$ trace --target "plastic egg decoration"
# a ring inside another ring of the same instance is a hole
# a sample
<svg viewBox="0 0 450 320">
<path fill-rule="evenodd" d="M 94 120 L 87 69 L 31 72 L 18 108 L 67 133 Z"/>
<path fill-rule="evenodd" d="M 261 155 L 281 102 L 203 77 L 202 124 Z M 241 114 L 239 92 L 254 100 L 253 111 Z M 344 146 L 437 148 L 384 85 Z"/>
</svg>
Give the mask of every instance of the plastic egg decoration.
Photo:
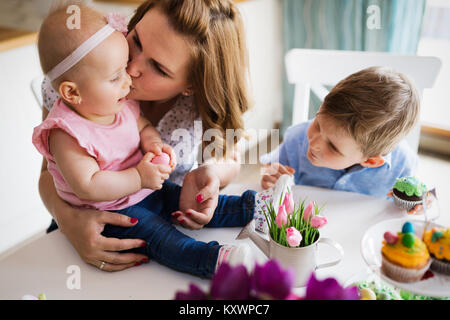
<svg viewBox="0 0 450 320">
<path fill-rule="evenodd" d="M 154 164 L 169 165 L 170 161 L 170 156 L 166 153 L 162 153 L 161 155 L 157 156 L 156 156 L 150 161 Z"/>
</svg>

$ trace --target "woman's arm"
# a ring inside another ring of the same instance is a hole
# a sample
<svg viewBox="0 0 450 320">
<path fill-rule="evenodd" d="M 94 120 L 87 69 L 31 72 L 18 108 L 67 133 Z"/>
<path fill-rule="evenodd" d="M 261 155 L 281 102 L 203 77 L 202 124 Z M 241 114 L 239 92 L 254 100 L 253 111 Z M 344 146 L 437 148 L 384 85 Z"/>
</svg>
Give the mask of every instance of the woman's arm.
<svg viewBox="0 0 450 320">
<path fill-rule="evenodd" d="M 127 250 L 142 247 L 143 241 L 139 239 L 116 239 L 103 237 L 101 234 L 106 224 L 114 225 L 124 227 L 130 227 L 135 225 L 139 221 L 133 221 L 127 216 L 112 212 L 93 210 L 81 210 L 73 208 L 65 202 L 57 195 L 52 176 L 47 169 L 47 163 L 44 158 L 39 181 L 39 192 L 42 200 L 45 206 L 57 223 L 61 232 L 66 236 L 81 257 L 85 262 L 93 265 L 99 267 L 102 261 L 107 262 L 103 270 L 108 271 L 117 271 L 132 267 L 144 261 L 148 261 L 145 255 L 130 253 L 120 253 L 117 251 Z M 43 120 L 47 117 L 48 111 L 43 107 Z"/>
<path fill-rule="evenodd" d="M 188 173 L 184 180 L 179 202 L 180 211 L 173 214 L 174 219 L 183 226 L 190 229 L 200 229 L 212 219 L 218 200 L 220 189 L 230 183 L 238 174 L 240 170 L 240 162 L 239 153 L 235 151 L 232 159 L 221 161 L 217 161 L 213 159 L 208 160 L 198 168 Z"/>
</svg>

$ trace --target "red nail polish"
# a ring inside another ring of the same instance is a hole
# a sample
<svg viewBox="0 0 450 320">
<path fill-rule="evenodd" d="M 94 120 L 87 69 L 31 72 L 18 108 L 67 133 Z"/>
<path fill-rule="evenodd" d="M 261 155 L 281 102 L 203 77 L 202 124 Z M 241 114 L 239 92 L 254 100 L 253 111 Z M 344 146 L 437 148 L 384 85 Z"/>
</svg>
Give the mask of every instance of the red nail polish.
<svg viewBox="0 0 450 320">
<path fill-rule="evenodd" d="M 192 212 L 188 211 L 185 213 L 189 216 L 193 215 L 192 214 Z"/>
<path fill-rule="evenodd" d="M 180 216 L 182 214 L 178 212 L 174 212 L 173 214 L 172 212 L 172 216 L 176 218 Z"/>
<path fill-rule="evenodd" d="M 141 264 L 141 262 L 137 262 L 133 265 L 136 266 L 142 265 Z"/>
<path fill-rule="evenodd" d="M 148 263 L 149 261 L 149 259 L 147 258 L 145 258 L 141 260 L 141 263 Z"/>
<path fill-rule="evenodd" d="M 146 242 L 143 242 L 141 245 L 141 247 L 145 247 L 146 246 Z"/>
<path fill-rule="evenodd" d="M 182 219 L 178 222 L 183 223 L 186 221 L 183 219 Z"/>
<path fill-rule="evenodd" d="M 134 224 L 138 222 L 138 219 L 136 218 L 130 218 L 130 222 Z"/>
<path fill-rule="evenodd" d="M 197 195 L 196 199 L 198 203 L 201 203 L 203 201 L 203 197 L 200 193 L 199 195 Z"/>
</svg>

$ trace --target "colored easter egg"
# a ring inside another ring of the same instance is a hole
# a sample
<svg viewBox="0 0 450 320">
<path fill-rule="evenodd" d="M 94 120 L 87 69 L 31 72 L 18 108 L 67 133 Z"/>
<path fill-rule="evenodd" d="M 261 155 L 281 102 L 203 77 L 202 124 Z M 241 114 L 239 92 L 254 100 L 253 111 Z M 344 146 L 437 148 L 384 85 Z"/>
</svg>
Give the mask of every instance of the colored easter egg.
<svg viewBox="0 0 450 320">
<path fill-rule="evenodd" d="M 376 300 L 376 296 L 374 292 L 371 289 L 367 288 L 363 288 L 359 291 L 361 298 L 361 300 Z"/>
<path fill-rule="evenodd" d="M 382 292 L 377 295 L 377 300 L 391 300 L 390 296 L 386 293 L 384 292 Z"/>
<path fill-rule="evenodd" d="M 405 222 L 402 228 L 402 233 L 414 233 L 414 229 L 412 223 L 410 222 Z"/>
<path fill-rule="evenodd" d="M 395 234 L 392 233 L 388 231 L 384 233 L 384 238 L 387 243 L 392 245 L 396 243 L 398 241 L 399 237 Z"/>
<path fill-rule="evenodd" d="M 170 156 L 168 154 L 164 153 L 160 154 L 162 155 L 156 156 L 150 161 L 154 164 L 156 164 L 169 165 L 170 161 Z"/>
<path fill-rule="evenodd" d="M 413 233 L 406 233 L 403 235 L 402 242 L 405 247 L 412 248 L 414 244 L 415 240 L 415 237 Z"/>
<path fill-rule="evenodd" d="M 436 232 L 433 232 L 432 237 L 432 241 L 433 243 L 437 241 L 439 238 L 443 237 L 443 233 L 438 231 L 434 231 Z"/>
</svg>

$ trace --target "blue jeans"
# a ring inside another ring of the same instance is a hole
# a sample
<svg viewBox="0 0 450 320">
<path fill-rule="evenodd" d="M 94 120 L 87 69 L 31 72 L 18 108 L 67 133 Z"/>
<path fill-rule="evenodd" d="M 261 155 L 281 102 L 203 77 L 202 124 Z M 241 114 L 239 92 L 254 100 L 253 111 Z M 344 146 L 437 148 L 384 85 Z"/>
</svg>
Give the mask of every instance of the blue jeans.
<svg viewBox="0 0 450 320">
<path fill-rule="evenodd" d="M 102 234 L 107 237 L 124 238 L 138 238 L 146 241 L 146 246 L 128 251 L 144 254 L 160 263 L 176 270 L 193 274 L 201 277 L 210 278 L 214 274 L 220 246 L 217 241 L 206 242 L 198 241 L 177 230 L 171 222 L 171 214 L 179 209 L 180 186 L 167 180 L 162 189 L 155 191 L 139 203 L 127 208 L 114 211 L 140 220 L 135 226 L 128 228 L 110 225 L 106 225 Z M 244 226 L 253 219 L 255 196 L 255 191 L 248 190 L 240 196 L 219 195 L 218 204 L 211 221 L 204 227 L 231 227 Z"/>
</svg>

